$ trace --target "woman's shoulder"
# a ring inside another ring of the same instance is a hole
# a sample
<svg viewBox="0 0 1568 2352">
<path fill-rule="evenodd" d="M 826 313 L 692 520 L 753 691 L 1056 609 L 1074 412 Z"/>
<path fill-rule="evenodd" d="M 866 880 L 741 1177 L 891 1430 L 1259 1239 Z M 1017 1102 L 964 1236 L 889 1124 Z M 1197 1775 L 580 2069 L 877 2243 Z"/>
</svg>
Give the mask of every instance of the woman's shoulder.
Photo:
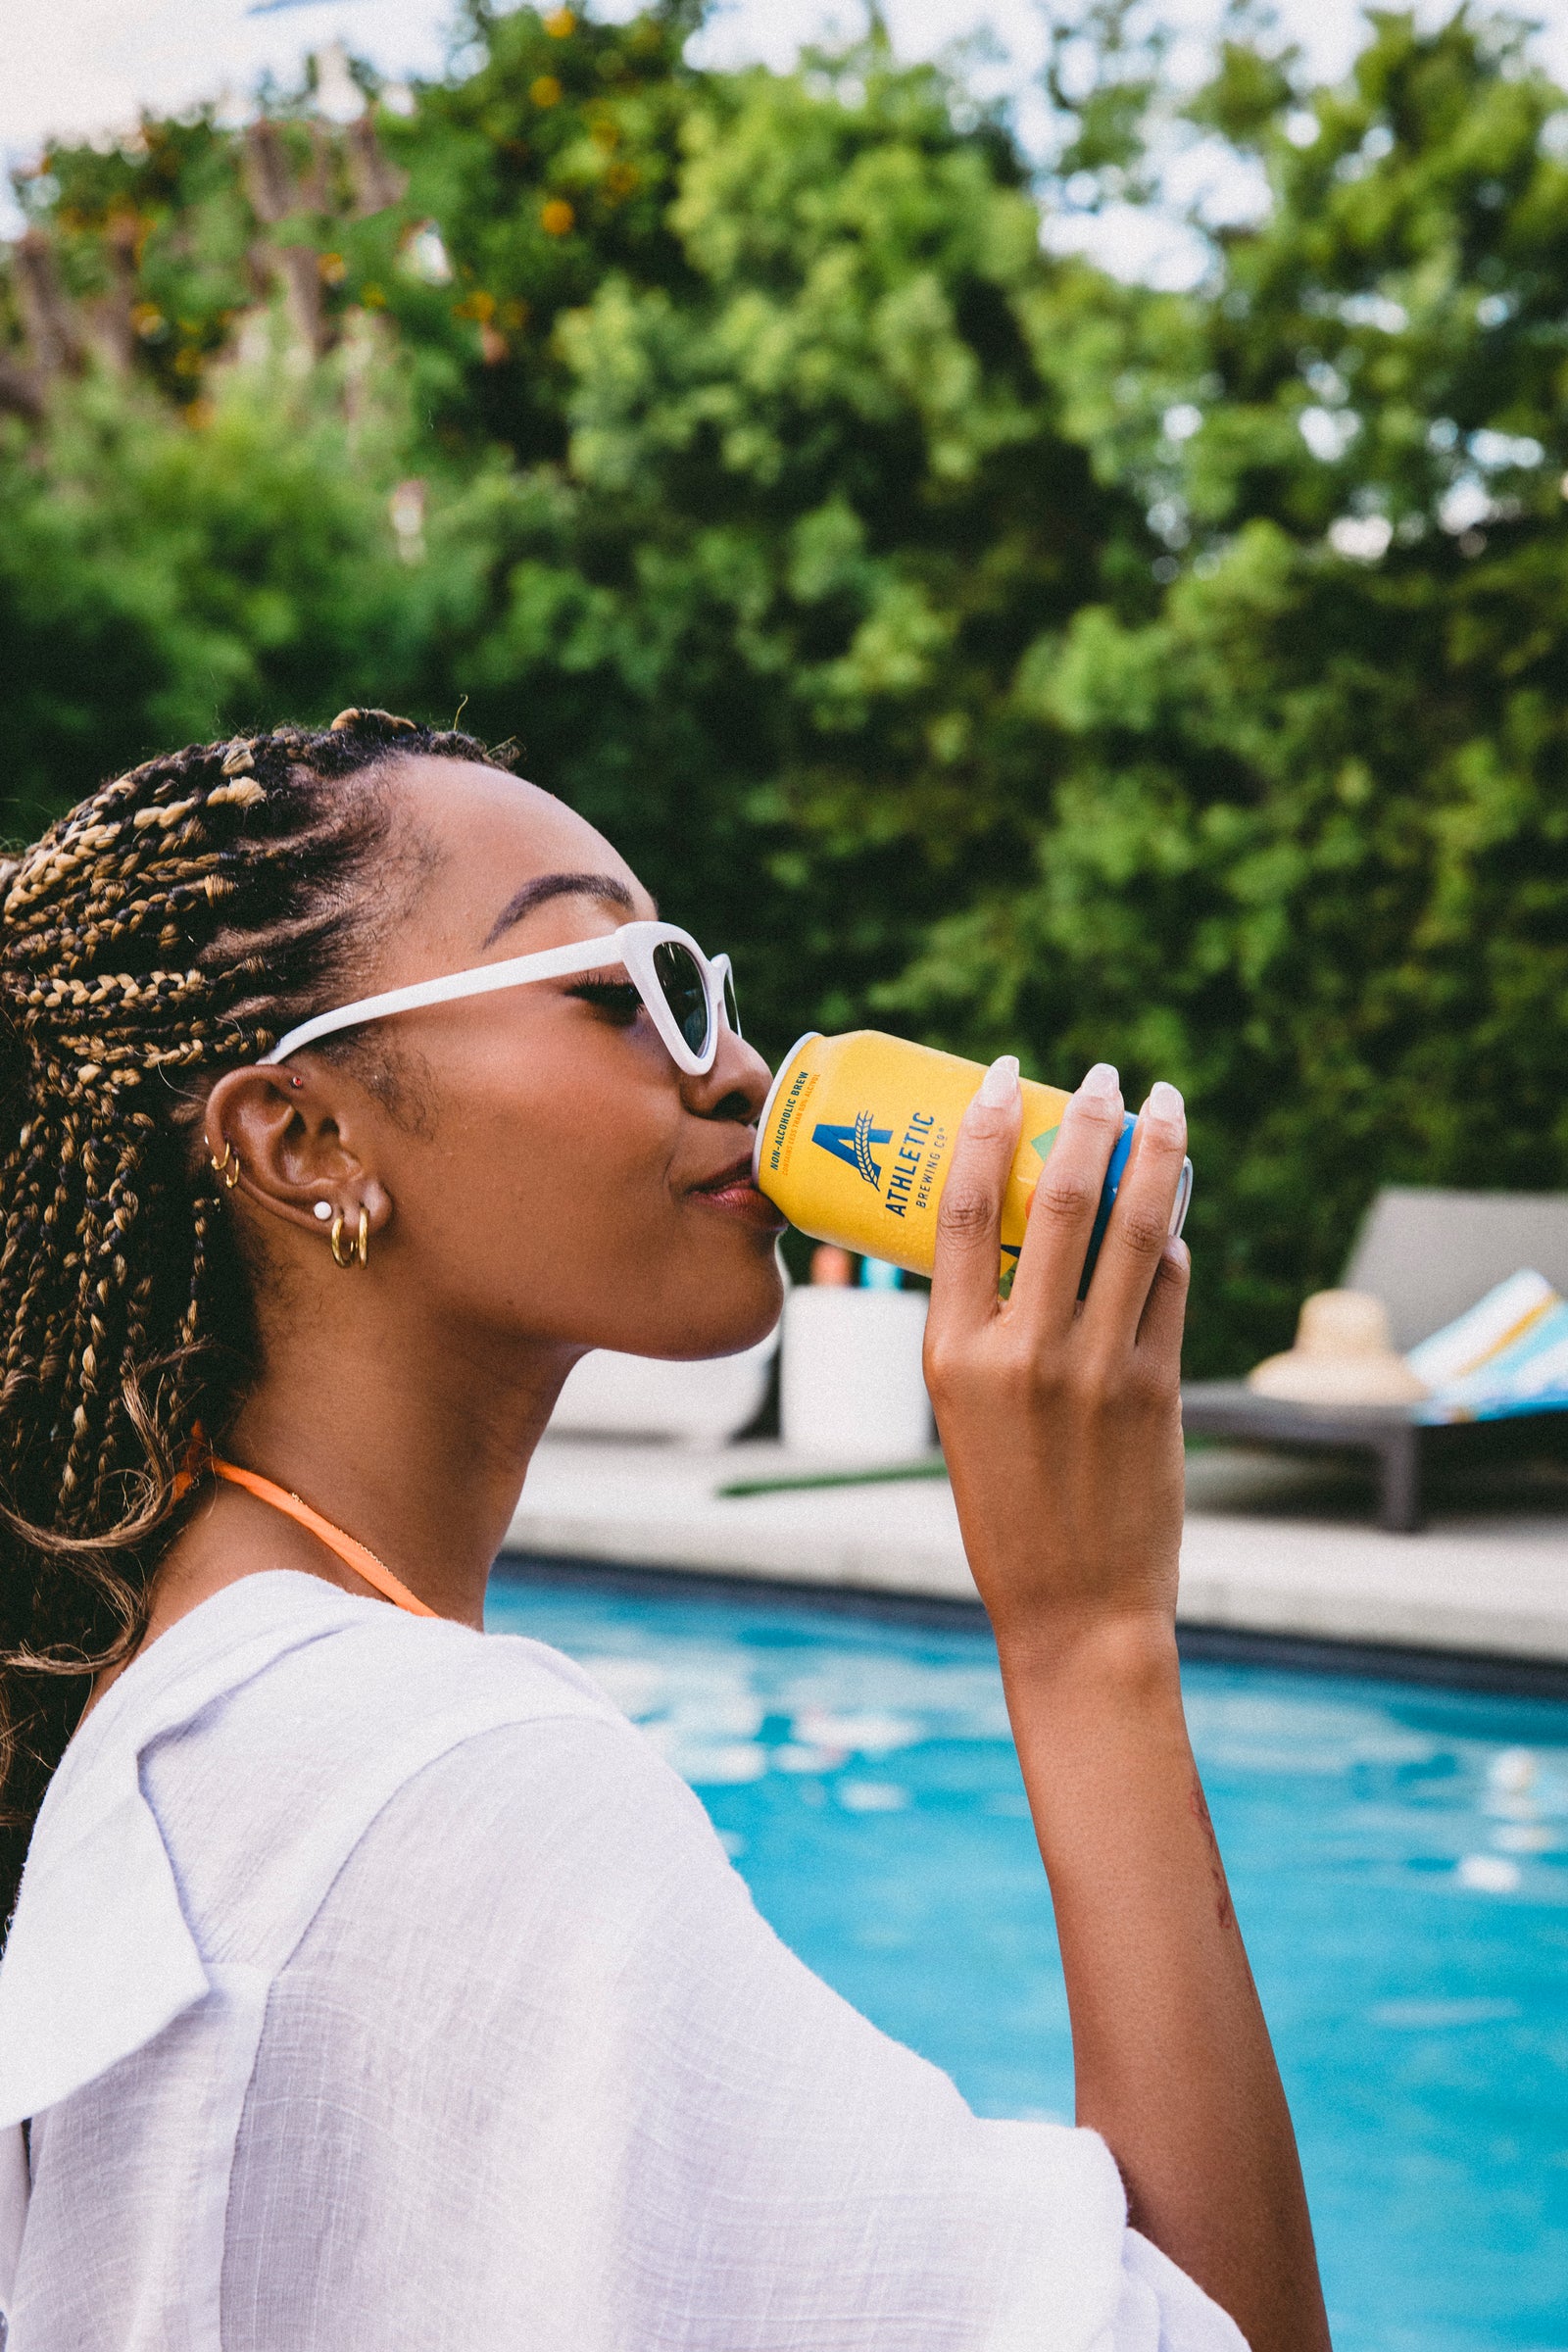
<svg viewBox="0 0 1568 2352">
<path fill-rule="evenodd" d="M 591 1716 L 621 1723 L 622 1713 L 584 1671 L 561 1651 L 525 1636 L 492 1634 L 446 1619 L 422 1619 L 309 1579 L 279 1573 L 248 1580 L 251 1617 L 261 1637 L 261 1649 L 220 1673 L 224 1710 L 237 1729 L 253 1719 L 264 1737 L 271 1737 L 278 1709 L 287 1709 L 294 1731 L 331 1742 L 348 1738 L 383 1748 L 427 1724 L 456 1729 L 466 1716 L 481 1726 L 564 1716 Z M 224 1629 L 213 1627 L 214 1647 L 222 1642 Z"/>
<path fill-rule="evenodd" d="M 352 1615 L 323 1611 L 321 1638 L 297 1645 L 155 1744 L 142 1758 L 142 1789 L 181 1887 L 187 1921 L 206 1959 L 276 1972 L 287 1966 L 326 1903 L 355 1888 L 348 1909 L 358 1936 L 398 1914 L 439 1921 L 458 1942 L 514 1910 L 523 1888 L 551 1889 L 567 1910 L 593 1899 L 620 1910 L 662 1901 L 670 1885 L 729 1876 L 729 1866 L 697 1800 L 646 1739 L 584 1672 L 561 1653 L 534 1640 L 400 1617 L 390 1609 L 352 1603 Z"/>
<path fill-rule="evenodd" d="M 312 1848 L 345 1853 L 404 1784 L 491 1732 L 540 1733 L 557 1724 L 594 1725 L 641 1746 L 623 1714 L 578 1666 L 561 1652 L 525 1637 L 487 1634 L 445 1620 L 422 1620 L 295 1575 L 257 1577 L 220 1597 L 238 1603 L 198 1628 L 211 1602 L 163 1639 L 168 1643 L 190 1629 L 182 1657 L 169 1657 L 160 1686 L 149 1683 L 121 1728 L 121 1741 L 139 1752 L 141 1784 L 172 1852 L 240 1847 L 249 1858 L 300 1845 L 290 1822 L 309 1823 Z M 258 1807 L 268 1824 L 248 1818 Z"/>
<path fill-rule="evenodd" d="M 605 1692 L 564 1654 L 526 1637 L 491 1635 L 446 1619 L 421 1619 L 294 1571 L 274 1571 L 246 1578 L 201 1604 L 139 1656 L 89 1722 L 61 1775 L 64 1785 L 96 1773 L 116 1750 L 145 1751 L 186 1737 L 205 1738 L 220 1727 L 228 1745 L 254 1740 L 270 1750 L 341 1761 L 388 1754 L 430 1731 L 459 1733 L 466 1718 L 477 1727 L 571 1714 L 624 1720 Z"/>
<path fill-rule="evenodd" d="M 618 1719 L 618 1709 L 579 1667 L 560 1652 L 526 1638 L 494 1636 L 443 1619 L 420 1619 L 300 1572 L 277 1570 L 246 1577 L 207 1599 L 141 1651 L 86 1719 L 54 1777 L 39 1827 L 64 1810 L 79 1811 L 84 1788 L 122 1772 L 125 1759 L 220 1722 L 235 1740 L 251 1730 L 271 1746 L 285 1718 L 290 1750 L 337 1739 L 378 1750 L 421 1722 L 454 1711 L 483 1716 L 499 1707 L 509 1721 L 572 1712 Z"/>
<path fill-rule="evenodd" d="M 72 1745 L 40 1816 L 0 1970 L 0 2123 L 37 2111 L 142 2045 L 236 1967 L 269 1980 L 286 1965 L 329 1892 L 379 1823 L 397 1818 L 399 1795 L 441 1764 L 450 1821 L 459 1821 L 481 1793 L 518 1838 L 549 1823 L 552 1790 L 573 1788 L 609 1820 L 644 1796 L 653 1814 L 690 1800 L 634 1727 L 574 1664 L 540 1642 L 408 1617 L 297 1573 L 275 1572 L 228 1589 L 164 1634 L 114 1686 Z M 416 1907 L 423 1897 L 406 1846 L 402 1898 Z"/>
<path fill-rule="evenodd" d="M 36 1842 L 0 1967 L 0 2129 L 63 2107 L 136 2061 L 135 2090 L 170 2115 L 238 2113 L 269 2031 L 273 2048 L 305 2051 L 312 2101 L 340 2092 L 346 2109 L 387 2089 L 355 2067 L 379 2028 L 422 2050 L 433 2033 L 481 2110 L 493 2092 L 499 2053 L 482 2016 L 484 1986 L 542 1984 L 578 2016 L 590 1968 L 605 1966 L 593 1928 L 637 1949 L 656 1897 L 647 1877 L 728 1869 L 691 1797 L 637 1731 L 574 1665 L 541 1643 L 399 1617 L 300 1578 L 280 1578 L 163 1636 L 106 1696 Z"/>
<path fill-rule="evenodd" d="M 449 1783 L 503 1774 L 519 1796 L 566 1733 L 601 1758 L 604 1784 L 641 1780 L 658 1761 L 619 1710 L 570 1659 L 539 1642 L 409 1616 L 304 1576 L 281 1572 L 245 1580 L 179 1622 L 121 1680 L 90 1723 L 91 1749 L 73 1758 L 39 1827 L 40 1862 L 69 1851 L 117 1785 L 150 1814 L 203 1959 L 276 1967 L 303 1932 L 337 1875 L 405 1787 L 446 1760 Z"/>
</svg>

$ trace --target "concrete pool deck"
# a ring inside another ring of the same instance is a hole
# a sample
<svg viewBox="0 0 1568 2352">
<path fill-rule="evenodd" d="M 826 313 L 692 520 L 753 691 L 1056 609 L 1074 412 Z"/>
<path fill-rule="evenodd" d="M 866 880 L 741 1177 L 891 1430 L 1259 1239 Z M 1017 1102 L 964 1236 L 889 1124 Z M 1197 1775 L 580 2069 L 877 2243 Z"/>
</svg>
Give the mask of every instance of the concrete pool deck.
<svg viewBox="0 0 1568 2352">
<path fill-rule="evenodd" d="M 1523 1479 L 1440 1496 L 1427 1531 L 1404 1537 L 1367 1524 L 1367 1496 L 1351 1470 L 1214 1447 L 1191 1456 L 1179 1607 L 1182 1625 L 1249 1636 L 1513 1660 L 1568 1670 L 1568 1479 Z M 951 1602 L 976 1600 L 949 1486 L 940 1478 L 725 1496 L 721 1487 L 823 1471 L 765 1440 L 714 1448 L 558 1437 L 539 1446 L 506 1549 L 537 1559 L 711 1575 Z"/>
</svg>

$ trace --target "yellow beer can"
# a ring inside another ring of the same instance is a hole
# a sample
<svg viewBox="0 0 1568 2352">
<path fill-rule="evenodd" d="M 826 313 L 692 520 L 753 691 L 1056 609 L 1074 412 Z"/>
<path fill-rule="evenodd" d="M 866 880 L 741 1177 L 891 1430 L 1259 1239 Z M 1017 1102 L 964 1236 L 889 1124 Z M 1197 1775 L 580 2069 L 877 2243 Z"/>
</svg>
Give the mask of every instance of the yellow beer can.
<svg viewBox="0 0 1568 2352">
<path fill-rule="evenodd" d="M 985 1073 L 979 1063 L 874 1031 L 864 1030 L 834 1037 L 808 1032 L 779 1065 L 760 1119 L 753 1165 L 754 1181 L 798 1229 L 815 1238 L 929 1277 L 934 1265 L 937 1216 L 959 1123 Z M 1062 1090 L 1024 1079 L 1022 1135 L 1003 1200 L 1001 1278 L 1005 1291 L 1025 1234 L 1029 1202 L 1058 1130 L 1069 1096 Z M 1127 1114 L 1107 1175 L 1085 1267 L 1087 1284 L 1127 1159 L 1135 1120 Z M 1186 1161 L 1171 1229 L 1180 1233 L 1190 1197 L 1193 1168 Z"/>
</svg>

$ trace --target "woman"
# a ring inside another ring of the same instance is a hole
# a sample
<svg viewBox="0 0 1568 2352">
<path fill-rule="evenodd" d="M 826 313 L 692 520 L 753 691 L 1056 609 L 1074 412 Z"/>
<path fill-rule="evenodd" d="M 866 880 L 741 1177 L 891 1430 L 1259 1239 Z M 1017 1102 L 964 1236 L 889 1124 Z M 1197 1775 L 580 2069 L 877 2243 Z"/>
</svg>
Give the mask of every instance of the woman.
<svg viewBox="0 0 1568 2352">
<path fill-rule="evenodd" d="M 1084 2130 L 974 2120 L 944 2077 L 876 2034 L 789 1956 L 754 1913 L 698 1804 L 581 1674 L 538 1644 L 480 1637 L 485 1583 L 531 1453 L 570 1366 L 591 1347 L 690 1357 L 745 1348 L 777 1316 L 776 1218 L 748 1176 L 766 1072 L 726 1012 L 726 974 L 660 928 L 638 880 L 592 827 L 462 738 L 353 710 L 330 728 L 192 748 L 106 785 L 10 868 L 4 909 L 4 1683 L 8 1816 L 27 1869 L 0 1969 L 0 2293 L 14 2352 L 551 2347 L 551 2352 L 1040 2352 L 1217 2347 L 1304 2352 L 1327 2342 L 1292 2132 L 1183 1726 L 1172 1628 L 1182 1493 L 1177 1373 L 1186 1255 L 1165 1238 L 1186 1130 L 1174 1089 L 1152 1095 L 1084 1312 L 1076 1280 L 1122 1104 L 1113 1070 L 1091 1071 L 1063 1123 L 1007 1305 L 997 1300 L 999 1197 L 1019 1122 L 1015 1062 L 989 1072 L 949 1178 L 927 1362 L 970 1561 L 989 1609 L 1062 1940 Z"/>
</svg>

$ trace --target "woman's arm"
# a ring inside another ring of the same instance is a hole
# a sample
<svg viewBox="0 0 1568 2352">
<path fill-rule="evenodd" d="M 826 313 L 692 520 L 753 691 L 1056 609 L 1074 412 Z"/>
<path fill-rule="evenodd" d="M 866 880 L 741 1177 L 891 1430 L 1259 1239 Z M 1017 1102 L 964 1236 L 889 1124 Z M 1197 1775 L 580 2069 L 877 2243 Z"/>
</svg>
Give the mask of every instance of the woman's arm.
<svg viewBox="0 0 1568 2352">
<path fill-rule="evenodd" d="M 1145 1110 L 1086 1302 L 1077 1305 L 1078 1283 L 1123 1106 L 1114 1071 L 1101 1064 L 1071 1103 L 1038 1190 L 1009 1299 L 998 1299 L 1000 1201 L 1020 1128 L 1015 1062 L 995 1064 L 965 1121 L 945 1192 L 925 1361 L 971 1568 L 996 1631 L 1009 1711 L 1056 1915 L 1073 2030 L 1078 2120 L 1102 2133 L 1123 2169 L 1133 2223 L 1231 2314 L 1255 2352 L 1325 2352 L 1329 2339 L 1294 2133 L 1186 1731 L 1173 1632 L 1184 1484 L 1178 1366 L 1189 1261 L 1167 1234 L 1186 1139 L 1181 1096 L 1157 1086 Z"/>
</svg>

